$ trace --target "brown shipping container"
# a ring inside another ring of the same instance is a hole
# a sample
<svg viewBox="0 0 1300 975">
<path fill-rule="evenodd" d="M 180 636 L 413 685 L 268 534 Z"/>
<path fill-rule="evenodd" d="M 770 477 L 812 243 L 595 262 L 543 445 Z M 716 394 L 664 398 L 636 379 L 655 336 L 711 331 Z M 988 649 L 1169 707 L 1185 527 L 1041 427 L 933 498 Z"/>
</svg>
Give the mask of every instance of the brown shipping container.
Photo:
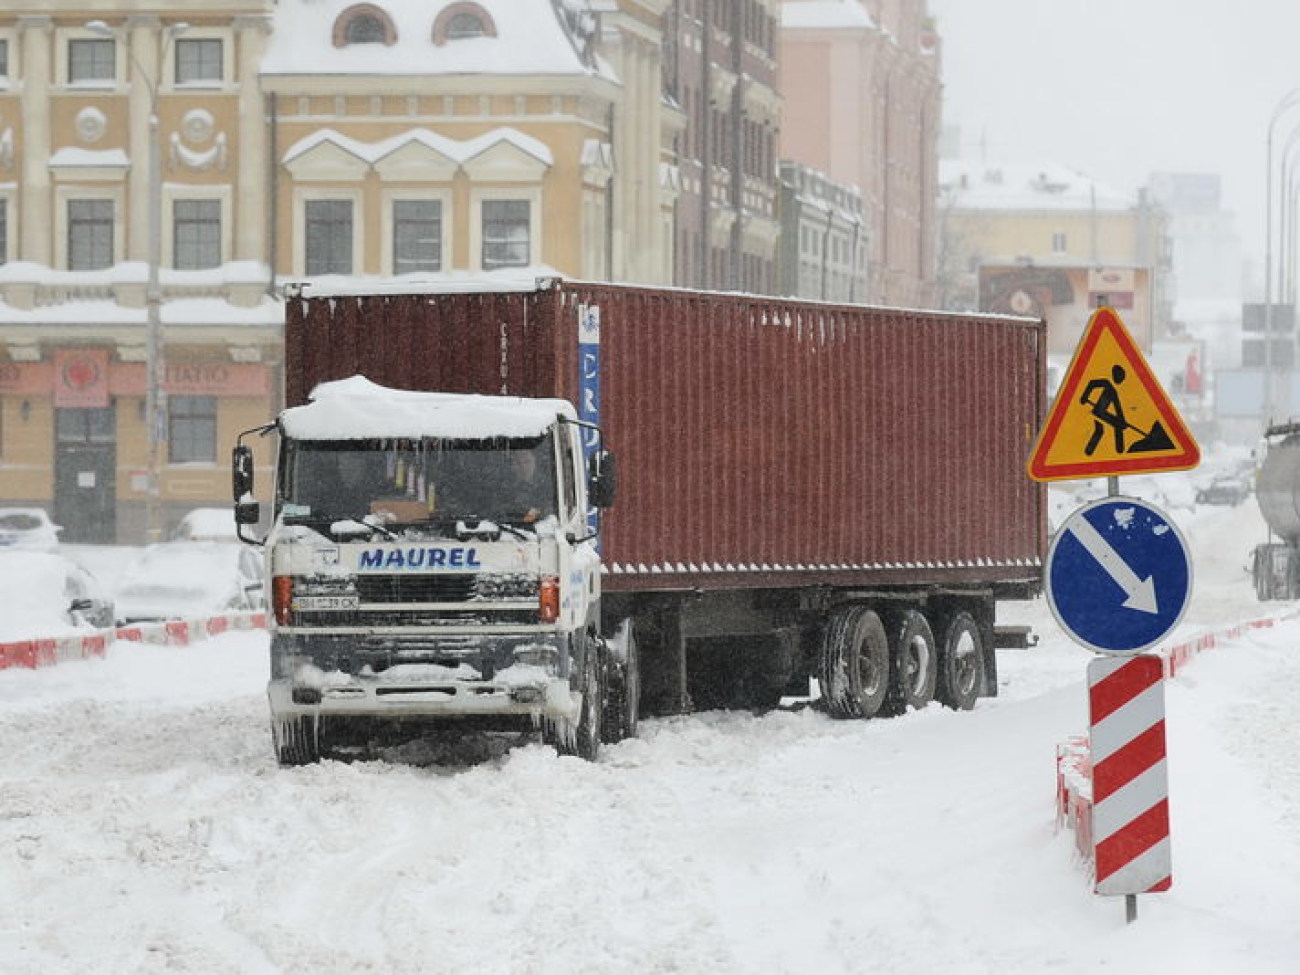
<svg viewBox="0 0 1300 975">
<path fill-rule="evenodd" d="M 1045 486 L 1029 479 L 1024 464 L 1045 410 L 1045 328 L 1039 320 L 807 302 L 767 297 L 549 280 L 533 291 L 297 296 L 288 301 L 286 333 L 286 404 L 304 403 L 316 383 L 360 373 L 383 385 L 413 389 L 562 397 L 578 402 L 578 324 L 583 308 L 600 310 L 600 421 L 606 444 L 619 455 L 619 495 L 603 524 L 607 590 L 970 583 L 1037 587 L 1046 545 Z"/>
</svg>

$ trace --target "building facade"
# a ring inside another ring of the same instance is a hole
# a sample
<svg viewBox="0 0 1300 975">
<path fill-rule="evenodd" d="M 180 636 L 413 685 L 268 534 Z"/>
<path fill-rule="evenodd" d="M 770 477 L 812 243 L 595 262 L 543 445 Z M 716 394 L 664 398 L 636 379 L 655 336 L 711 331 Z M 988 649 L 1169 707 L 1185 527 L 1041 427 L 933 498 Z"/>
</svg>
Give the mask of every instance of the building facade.
<svg viewBox="0 0 1300 975">
<path fill-rule="evenodd" d="M 838 182 L 856 186 L 862 192 L 866 223 L 872 228 L 869 255 L 870 302 L 930 308 L 937 303 L 934 253 L 941 84 L 939 41 L 924 0 L 784 0 L 780 34 L 781 156 L 815 169 Z"/>
<path fill-rule="evenodd" d="M 940 178 L 939 254 L 940 306 L 956 310 L 973 309 L 1044 317 L 1048 322 L 1048 355 L 1067 361 L 1077 345 L 1093 309 L 1101 302 L 1116 308 L 1145 352 L 1170 336 L 1168 282 L 1171 257 L 1166 215 L 1146 194 L 1119 193 L 1065 167 L 944 160 Z"/>
<path fill-rule="evenodd" d="M 777 151 L 779 139 L 780 100 L 776 87 L 778 0 L 673 0 L 664 14 L 664 95 L 680 115 L 681 124 L 674 128 L 677 192 L 674 283 L 686 287 L 770 293 L 777 288 Z"/>
<path fill-rule="evenodd" d="M 781 162 L 779 278 L 781 295 L 838 302 L 859 302 L 868 293 L 867 260 L 870 249 L 870 232 L 864 220 L 861 194 L 853 187 L 834 182 L 822 174 L 793 162 Z"/>
<path fill-rule="evenodd" d="M 228 451 L 238 433 L 266 421 L 280 405 L 281 286 L 288 281 L 543 273 L 661 283 L 674 276 L 674 112 L 663 101 L 660 27 L 665 0 L 564 4 L 543 0 L 446 0 L 424 4 L 312 0 L 26 5 L 0 1 L 0 171 L 0 401 L 0 503 L 45 505 L 70 541 L 123 542 L 160 537 L 188 508 L 229 503 Z M 269 487 L 271 456 L 256 437 L 261 488 Z"/>
</svg>

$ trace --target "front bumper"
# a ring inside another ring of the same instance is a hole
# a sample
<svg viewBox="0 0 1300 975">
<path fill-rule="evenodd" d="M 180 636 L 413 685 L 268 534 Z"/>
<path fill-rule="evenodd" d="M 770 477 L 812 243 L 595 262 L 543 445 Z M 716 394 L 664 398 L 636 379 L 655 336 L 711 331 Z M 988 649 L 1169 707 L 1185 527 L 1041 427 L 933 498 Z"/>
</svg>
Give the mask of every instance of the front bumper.
<svg viewBox="0 0 1300 975">
<path fill-rule="evenodd" d="M 274 717 L 323 716 L 422 719 L 488 718 L 576 719 L 580 698 L 570 686 L 569 639 L 531 634 L 477 641 L 449 641 L 435 646 L 423 641 L 413 645 L 397 639 L 274 635 L 272 641 L 272 677 L 268 685 L 269 702 Z"/>
</svg>

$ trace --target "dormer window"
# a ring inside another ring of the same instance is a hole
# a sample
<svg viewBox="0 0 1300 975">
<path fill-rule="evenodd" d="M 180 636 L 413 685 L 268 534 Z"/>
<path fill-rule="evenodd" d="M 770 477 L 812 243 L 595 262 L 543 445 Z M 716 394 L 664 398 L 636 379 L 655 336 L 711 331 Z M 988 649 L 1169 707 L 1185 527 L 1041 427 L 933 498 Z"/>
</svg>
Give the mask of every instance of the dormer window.
<svg viewBox="0 0 1300 975">
<path fill-rule="evenodd" d="M 384 30 L 382 22 L 375 16 L 367 14 L 362 14 L 352 18 L 347 25 L 345 33 L 346 42 L 350 44 L 371 43 L 382 43 L 384 39 Z"/>
<path fill-rule="evenodd" d="M 360 4 L 343 12 L 335 22 L 333 34 L 334 47 L 341 47 L 359 44 L 383 44 L 389 47 L 396 42 L 396 30 L 391 20 L 383 10 L 371 4 Z"/>
<path fill-rule="evenodd" d="M 478 3 L 468 2 L 457 2 L 446 7 L 435 21 L 433 32 L 434 43 L 440 45 L 453 41 L 481 37 L 497 37 L 497 30 L 491 16 Z"/>
<path fill-rule="evenodd" d="M 485 36 L 486 30 L 480 17 L 472 13 L 459 13 L 452 18 L 448 25 L 446 34 L 447 40 L 454 40 Z"/>
</svg>

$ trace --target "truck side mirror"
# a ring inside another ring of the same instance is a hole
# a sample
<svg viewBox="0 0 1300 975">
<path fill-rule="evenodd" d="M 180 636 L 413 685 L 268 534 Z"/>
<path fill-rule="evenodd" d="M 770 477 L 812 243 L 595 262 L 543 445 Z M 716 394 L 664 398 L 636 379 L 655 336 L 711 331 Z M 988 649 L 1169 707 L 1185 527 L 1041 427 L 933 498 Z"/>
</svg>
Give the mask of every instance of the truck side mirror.
<svg viewBox="0 0 1300 975">
<path fill-rule="evenodd" d="M 254 462 L 252 449 L 242 443 L 233 448 L 232 455 L 232 478 L 233 500 L 238 504 L 247 496 L 252 493 L 254 485 Z"/>
<path fill-rule="evenodd" d="M 592 453 L 589 463 L 588 482 L 589 501 L 594 507 L 603 509 L 613 506 L 616 490 L 616 467 L 614 454 L 605 448 Z"/>
<path fill-rule="evenodd" d="M 255 501 L 236 502 L 234 509 L 234 518 L 236 525 L 256 525 L 260 517 L 260 503 Z"/>
</svg>

